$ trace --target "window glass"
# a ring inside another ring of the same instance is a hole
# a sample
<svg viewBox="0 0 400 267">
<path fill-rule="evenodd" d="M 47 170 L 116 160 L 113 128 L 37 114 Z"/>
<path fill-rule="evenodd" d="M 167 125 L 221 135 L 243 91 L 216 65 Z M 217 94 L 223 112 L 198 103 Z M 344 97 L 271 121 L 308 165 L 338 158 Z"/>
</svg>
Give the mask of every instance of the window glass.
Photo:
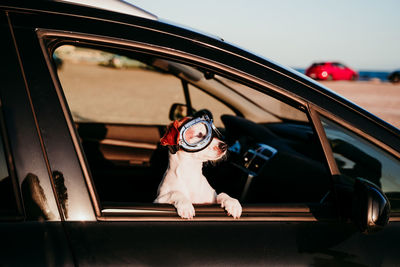
<svg viewBox="0 0 400 267">
<path fill-rule="evenodd" d="M 208 110 L 213 116 L 216 125 L 225 136 L 225 140 L 229 147 L 228 157 L 223 161 L 213 164 L 205 164 L 203 172 L 216 192 L 225 192 L 245 203 L 298 202 L 319 202 L 329 191 L 329 175 L 320 145 L 307 116 L 303 111 L 240 83 L 198 68 L 151 55 L 132 52 L 70 46 L 62 46 L 56 49 L 53 58 L 57 58 L 58 76 L 82 144 L 100 200 L 109 203 L 133 202 L 138 203 L 151 203 L 156 199 L 157 190 L 168 164 L 168 150 L 160 145 L 160 139 L 171 122 L 171 116 L 181 115 L 191 105 L 195 111 Z"/>
<path fill-rule="evenodd" d="M 80 122 L 90 122 L 113 123 L 163 125 L 169 123 L 168 115 L 171 103 L 185 103 L 184 97 L 180 81 L 174 77 L 154 70 L 142 62 L 113 54 L 93 49 L 82 48 L 71 46 L 64 46 L 57 49 L 56 53 L 63 62 L 58 74 L 75 121 Z"/>
<path fill-rule="evenodd" d="M 381 188 L 391 201 L 392 210 L 400 211 L 400 161 L 385 151 L 361 137 L 326 118 L 322 117 L 323 126 L 332 148 L 337 165 L 342 175 L 351 179 L 354 179 L 358 177 L 366 179 L 372 182 Z"/>
<path fill-rule="evenodd" d="M 278 121 L 281 119 L 293 120 L 298 121 L 308 122 L 307 115 L 303 112 L 299 112 L 299 110 L 289 105 L 263 93 L 244 85 L 222 77 L 217 76 L 218 81 L 225 84 L 234 90 L 252 101 L 257 105 L 261 107 L 269 112 L 271 116 L 264 115 L 259 122 L 267 122 Z"/>
<path fill-rule="evenodd" d="M 223 114 L 227 114 L 234 115 L 234 112 L 228 107 L 220 101 L 194 86 L 190 85 L 189 88 L 190 96 L 192 100 L 192 105 L 195 110 L 200 110 L 205 108 L 203 107 L 212 107 L 212 112 L 214 119 L 214 124 L 218 127 L 222 127 L 223 125 L 222 120 L 221 122 L 221 117 Z"/>
</svg>

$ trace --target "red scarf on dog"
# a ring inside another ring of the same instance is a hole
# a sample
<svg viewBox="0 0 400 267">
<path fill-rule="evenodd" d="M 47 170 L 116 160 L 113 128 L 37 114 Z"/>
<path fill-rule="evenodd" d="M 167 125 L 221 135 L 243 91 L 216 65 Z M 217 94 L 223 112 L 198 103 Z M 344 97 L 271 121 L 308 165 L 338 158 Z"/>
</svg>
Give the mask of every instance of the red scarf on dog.
<svg viewBox="0 0 400 267">
<path fill-rule="evenodd" d="M 162 146 L 171 146 L 178 145 L 179 140 L 179 136 L 180 128 L 183 124 L 189 120 L 190 120 L 190 117 L 185 117 L 180 120 L 176 120 L 168 126 L 167 130 L 163 137 L 162 137 L 160 141 Z"/>
</svg>

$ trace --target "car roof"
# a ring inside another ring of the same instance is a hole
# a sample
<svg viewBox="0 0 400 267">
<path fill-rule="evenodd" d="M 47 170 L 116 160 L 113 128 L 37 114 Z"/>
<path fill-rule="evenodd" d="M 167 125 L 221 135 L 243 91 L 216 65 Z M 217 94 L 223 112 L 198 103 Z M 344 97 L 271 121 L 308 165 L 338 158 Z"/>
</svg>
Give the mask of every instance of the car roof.
<svg viewBox="0 0 400 267">
<path fill-rule="evenodd" d="M 7 7 L 22 8 L 27 9 L 42 10 L 46 10 L 50 11 L 49 7 L 50 8 L 55 6 L 54 3 L 64 3 L 76 6 L 88 7 L 89 8 L 109 11 L 117 13 L 149 19 L 154 20 L 158 20 L 158 17 L 152 13 L 141 8 L 127 1 L 123 0 L 45 0 L 29 1 L 23 0 L 19 1 L 1 0 L 0 6 Z M 67 14 L 69 10 L 65 10 Z"/>
<path fill-rule="evenodd" d="M 316 62 L 312 64 L 318 65 L 333 64 L 342 64 L 342 63 L 335 61 L 319 61 L 321 62 Z"/>
</svg>

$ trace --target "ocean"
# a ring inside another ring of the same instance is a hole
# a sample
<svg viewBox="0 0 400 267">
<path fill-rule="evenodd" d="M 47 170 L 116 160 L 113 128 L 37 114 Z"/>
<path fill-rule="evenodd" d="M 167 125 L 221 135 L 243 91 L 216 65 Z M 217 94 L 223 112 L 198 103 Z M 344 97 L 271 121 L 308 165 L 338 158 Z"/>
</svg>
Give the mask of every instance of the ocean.
<svg viewBox="0 0 400 267">
<path fill-rule="evenodd" d="M 359 80 L 362 81 L 367 81 L 373 79 L 378 79 L 382 81 L 388 81 L 388 79 L 387 78 L 390 73 L 391 72 L 381 71 L 358 71 L 359 75 Z M 300 72 L 304 74 L 305 73 L 305 69 L 303 68 L 294 68 L 295 70 Z"/>
</svg>

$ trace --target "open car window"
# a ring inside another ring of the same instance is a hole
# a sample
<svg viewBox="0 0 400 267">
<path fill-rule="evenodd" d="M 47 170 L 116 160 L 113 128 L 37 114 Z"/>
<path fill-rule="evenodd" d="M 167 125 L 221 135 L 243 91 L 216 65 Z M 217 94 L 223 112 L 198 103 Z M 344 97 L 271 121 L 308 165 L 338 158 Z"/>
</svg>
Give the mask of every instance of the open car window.
<svg viewBox="0 0 400 267">
<path fill-rule="evenodd" d="M 223 134 L 229 148 L 228 159 L 212 164 L 204 164 L 203 173 L 217 193 L 224 192 L 237 199 L 244 205 L 249 205 L 248 212 L 260 213 L 259 207 L 291 203 L 319 203 L 330 193 L 330 175 L 317 137 L 305 112 L 264 93 L 223 76 L 191 66 L 148 54 L 91 47 L 64 45 L 54 51 L 53 57 L 60 83 L 79 135 L 82 147 L 87 160 L 95 187 L 105 214 L 121 214 L 128 216 L 134 214 L 152 214 L 157 210 L 176 217 L 172 206 L 152 204 L 156 197 L 158 186 L 168 165 L 168 149 L 160 145 L 160 140 L 171 120 L 205 109 L 213 115 L 216 125 Z M 216 207 L 211 205 L 208 210 L 203 204 L 199 209 L 209 216 Z"/>
</svg>

